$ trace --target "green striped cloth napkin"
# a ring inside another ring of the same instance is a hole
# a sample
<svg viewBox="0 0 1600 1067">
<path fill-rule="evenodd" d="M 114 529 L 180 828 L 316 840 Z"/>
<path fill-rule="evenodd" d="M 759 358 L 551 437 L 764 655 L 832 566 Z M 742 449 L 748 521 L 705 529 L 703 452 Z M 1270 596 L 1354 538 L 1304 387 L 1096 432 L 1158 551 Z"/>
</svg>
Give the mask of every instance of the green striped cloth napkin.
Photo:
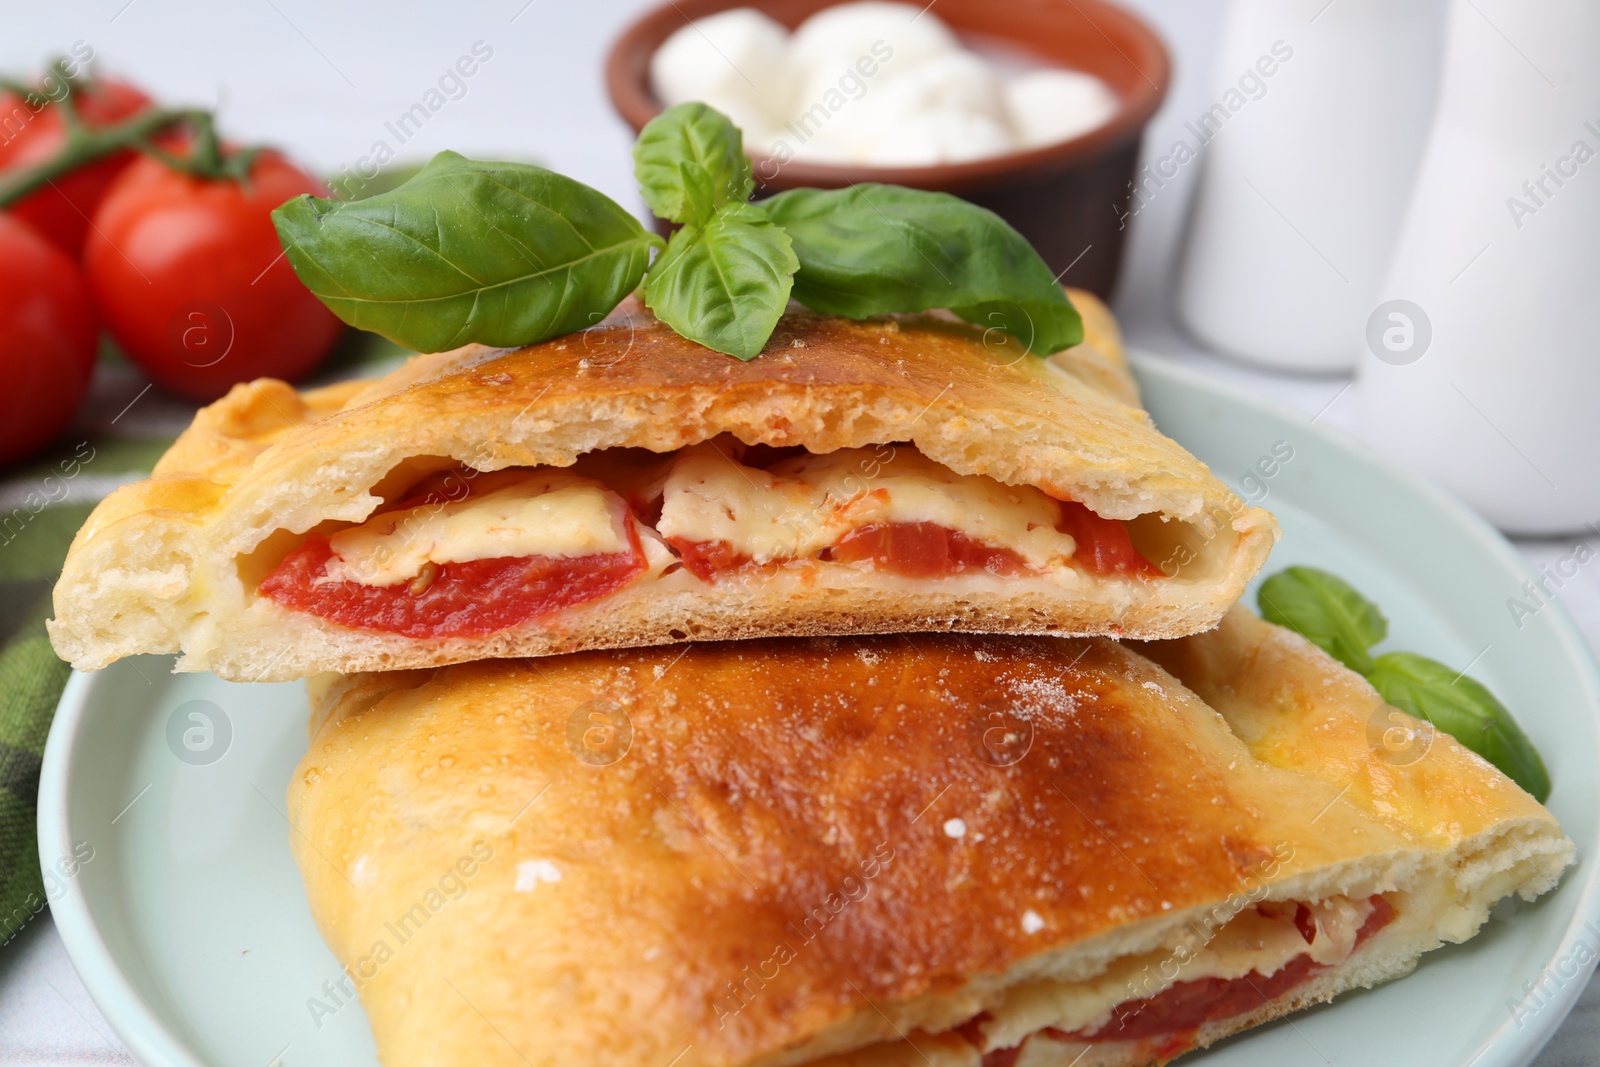
<svg viewBox="0 0 1600 1067">
<path fill-rule="evenodd" d="M 97 502 L 118 486 L 143 477 L 192 418 L 195 406 L 156 389 L 108 345 L 102 356 L 91 392 L 74 424 L 49 451 L 18 466 L 0 469 L 0 944 L 8 943 L 47 906 L 37 849 L 36 809 L 41 761 L 53 714 L 71 669 L 55 657 L 43 624 L 52 614 L 50 594 L 71 540 Z M 405 356 L 403 350 L 375 336 L 351 331 L 317 375 L 316 384 L 384 370 Z"/>
</svg>

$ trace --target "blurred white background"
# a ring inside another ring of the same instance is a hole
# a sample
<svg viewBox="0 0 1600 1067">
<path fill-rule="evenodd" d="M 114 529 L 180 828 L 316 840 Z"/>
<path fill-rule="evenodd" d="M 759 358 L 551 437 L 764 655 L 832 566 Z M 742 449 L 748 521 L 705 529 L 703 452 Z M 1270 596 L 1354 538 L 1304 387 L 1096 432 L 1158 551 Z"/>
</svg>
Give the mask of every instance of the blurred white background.
<svg viewBox="0 0 1600 1067">
<path fill-rule="evenodd" d="M 0 21 L 0 72 L 26 73 L 81 40 L 95 50 L 99 70 L 131 78 L 163 102 L 216 106 L 223 131 L 239 141 L 273 143 L 326 175 L 357 168 L 379 140 L 396 150 L 399 160 L 424 160 L 444 147 L 488 157 L 531 159 L 596 187 L 643 215 L 631 174 L 631 132 L 612 110 L 604 90 L 602 64 L 610 41 L 647 0 L 501 0 L 473 3 L 390 2 L 382 5 L 294 0 L 112 0 L 35 5 L 5 0 Z M 1174 256 L 1198 167 L 1187 167 L 1142 209 L 1133 223 L 1118 307 L 1132 340 L 1154 350 L 1187 358 L 1204 358 L 1172 323 L 1168 300 Z M 1166 105 L 1148 131 L 1146 146 L 1165 147 L 1184 135 L 1183 122 L 1205 109 L 1223 2 L 1219 0 L 1132 0 L 1164 32 L 1174 56 L 1176 76 Z M 478 42 L 491 51 L 458 99 L 450 99 L 404 144 L 388 126 L 437 86 L 440 77 Z M 1343 383 L 1287 380 L 1279 392 L 1311 412 L 1321 408 Z M 1220 362 L 1218 373 L 1255 386 L 1261 376 Z M 1342 422 L 1337 404 L 1324 417 Z"/>
<path fill-rule="evenodd" d="M 96 50 L 98 70 L 130 77 L 165 102 L 217 106 L 222 127 L 237 139 L 278 144 L 306 163 L 330 173 L 355 162 L 380 138 L 399 148 L 404 157 L 424 158 L 447 146 L 469 154 L 529 156 L 632 203 L 626 161 L 630 136 L 605 102 L 599 65 L 613 30 L 644 4 L 621 0 L 510 0 L 493 3 L 429 3 L 413 0 L 376 4 L 313 2 L 309 0 L 113 0 L 91 3 L 28 4 L 7 0 L 0 21 L 0 70 L 23 73 L 80 39 Z M 410 142 L 403 145 L 384 126 L 407 110 L 479 40 L 493 54 L 466 83 L 466 94 L 445 104 Z"/>
</svg>

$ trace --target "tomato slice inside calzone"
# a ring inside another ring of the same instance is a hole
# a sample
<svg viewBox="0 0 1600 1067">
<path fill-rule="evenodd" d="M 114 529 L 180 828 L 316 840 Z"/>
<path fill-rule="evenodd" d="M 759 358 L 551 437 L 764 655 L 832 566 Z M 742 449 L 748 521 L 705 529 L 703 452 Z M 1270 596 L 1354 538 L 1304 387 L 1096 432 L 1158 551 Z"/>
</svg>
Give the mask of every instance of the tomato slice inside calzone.
<svg viewBox="0 0 1600 1067">
<path fill-rule="evenodd" d="M 704 443 L 670 456 L 588 457 L 576 471 L 511 469 L 484 475 L 466 470 L 431 475 L 400 492 L 403 499 L 359 524 L 310 535 L 281 559 L 258 585 L 259 594 L 292 611 L 311 614 L 342 627 L 421 638 L 484 636 L 530 623 L 559 627 L 563 613 L 642 584 L 664 582 L 693 596 L 732 580 L 869 580 L 882 577 L 934 586 L 956 579 L 1079 581 L 1079 576 L 1156 581 L 1165 576 L 1133 546 L 1127 523 L 1100 517 L 1079 502 L 1058 500 L 1031 486 L 1007 486 L 985 476 L 956 474 L 905 445 L 817 454 L 746 448 L 734 439 Z"/>
</svg>

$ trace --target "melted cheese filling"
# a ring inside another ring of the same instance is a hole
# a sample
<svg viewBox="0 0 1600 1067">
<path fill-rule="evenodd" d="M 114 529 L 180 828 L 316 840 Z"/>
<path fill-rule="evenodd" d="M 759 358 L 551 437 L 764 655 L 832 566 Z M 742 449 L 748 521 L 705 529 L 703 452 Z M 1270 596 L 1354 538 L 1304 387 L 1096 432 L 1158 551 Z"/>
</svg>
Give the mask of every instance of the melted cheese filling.
<svg viewBox="0 0 1600 1067">
<path fill-rule="evenodd" d="M 1113 1022 L 1113 1011 L 1118 1005 L 1154 997 L 1177 983 L 1207 979 L 1236 979 L 1253 972 L 1267 977 L 1305 953 L 1320 965 L 1342 964 L 1354 950 L 1357 934 L 1374 907 L 1368 900 L 1336 897 L 1308 906 L 1317 931 L 1308 945 L 1293 920 L 1295 905 L 1286 905 L 1286 917 L 1272 918 L 1249 906 L 1207 936 L 1203 918 L 1192 925 L 1189 942 L 1171 950 L 1118 960 L 1101 976 L 1082 982 L 1036 981 L 1009 990 L 1003 1003 L 990 1012 L 992 1019 L 982 1025 L 986 1049 L 1012 1048 L 1031 1035 L 1048 1027 L 1067 1032 L 1090 1031 Z"/>
<path fill-rule="evenodd" d="M 1009 549 L 1040 570 L 1067 562 L 1075 550 L 1074 538 L 1056 529 L 1060 504 L 1035 487 L 1007 486 L 987 477 L 959 475 L 909 448 L 847 449 L 820 455 L 795 456 L 766 470 L 745 467 L 706 445 L 682 452 L 666 479 L 659 530 L 661 536 L 697 542 L 726 542 L 735 554 L 760 562 L 812 557 L 861 527 L 895 523 L 930 523 L 958 532 L 992 547 Z"/>
<path fill-rule="evenodd" d="M 663 459 L 648 496 L 659 490 L 663 507 L 655 530 L 640 528 L 652 566 L 667 553 L 651 534 L 699 543 L 726 543 L 733 553 L 759 563 L 812 558 L 864 526 L 925 522 L 956 531 L 982 544 L 1015 552 L 1026 564 L 1041 571 L 1067 563 L 1076 547 L 1073 537 L 1058 530 L 1059 503 L 1036 488 L 1007 486 L 987 477 L 959 475 L 903 445 L 794 456 L 764 470 L 737 463 L 709 442 Z M 511 557 L 569 558 L 630 551 L 626 504 L 605 482 L 562 470 L 505 470 L 478 477 L 474 495 L 387 512 L 330 536 L 333 553 L 319 582 L 353 582 L 370 586 L 393 586 L 417 578 L 428 565 Z"/>
<path fill-rule="evenodd" d="M 329 539 L 334 556 L 327 561 L 323 582 L 351 581 L 370 586 L 390 586 L 416 578 L 427 563 L 439 564 L 496 558 L 537 556 L 567 558 L 631 551 L 624 503 L 619 496 L 597 482 L 565 472 L 539 472 L 480 495 L 381 514 L 367 522 L 335 533 Z"/>
</svg>

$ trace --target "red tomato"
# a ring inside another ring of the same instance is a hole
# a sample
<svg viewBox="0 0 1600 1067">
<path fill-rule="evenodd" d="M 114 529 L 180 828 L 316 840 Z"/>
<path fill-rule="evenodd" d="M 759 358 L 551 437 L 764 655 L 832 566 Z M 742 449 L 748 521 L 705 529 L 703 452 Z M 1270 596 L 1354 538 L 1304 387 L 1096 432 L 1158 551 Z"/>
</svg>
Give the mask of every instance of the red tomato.
<svg viewBox="0 0 1600 1067">
<path fill-rule="evenodd" d="M 103 319 L 122 349 L 158 383 L 180 395 L 202 401 L 216 399 L 236 383 L 264 376 L 294 380 L 314 368 L 341 332 L 341 322 L 301 284 L 284 255 L 270 217 L 271 210 L 299 193 L 326 194 L 319 182 L 275 153 L 261 152 L 246 183 L 203 180 L 179 173 L 154 158 L 141 159 L 126 170 L 106 195 L 85 248 L 84 267 Z"/>
<path fill-rule="evenodd" d="M 934 523 L 918 522 L 870 525 L 854 530 L 833 547 L 833 558 L 846 564 L 870 559 L 876 566 L 909 578 L 939 578 L 979 571 L 1005 576 L 1028 573 L 1028 566 L 1017 554 L 1007 549 L 988 546 L 966 535 Z"/>
<path fill-rule="evenodd" d="M 869 561 L 876 568 L 910 578 L 937 579 L 979 571 L 1005 576 L 1025 574 L 1029 569 L 1025 561 L 1010 549 L 990 547 L 966 535 L 934 523 L 871 524 L 854 530 L 822 554 L 821 559 L 848 564 Z M 697 542 L 675 536 L 666 540 L 677 552 L 686 570 L 703 581 L 715 581 L 720 575 L 752 565 L 749 557 L 735 552 L 726 541 Z M 780 561 L 765 566 L 781 565 Z"/>
<path fill-rule="evenodd" d="M 96 331 L 93 310 L 85 284 L 76 264 L 25 223 L 0 212 L 0 382 L 0 464 L 24 457 L 49 441 L 70 421 L 87 389 L 95 358 Z"/>
<path fill-rule="evenodd" d="M 312 614 L 349 628 L 423 638 L 481 636 L 495 633 L 610 594 L 632 582 L 647 569 L 647 562 L 632 527 L 633 551 L 572 558 L 533 557 L 497 558 L 438 565 L 432 578 L 388 586 L 370 586 L 351 581 L 322 581 L 333 549 L 326 537 L 315 534 L 289 555 L 258 586 L 260 594 L 288 608 Z"/>
<path fill-rule="evenodd" d="M 727 541 L 696 542 L 683 537 L 672 537 L 665 540 L 677 551 L 686 570 L 702 581 L 713 582 L 720 574 L 742 568 L 751 562 L 750 557 L 735 552 Z"/>
<path fill-rule="evenodd" d="M 131 149 L 106 156 L 79 168 L 10 206 L 10 210 L 34 226 L 38 231 L 74 258 L 80 256 L 92 217 L 110 185 L 137 156 Z M 26 100 L 13 92 L 0 92 L 0 171 L 46 162 L 59 151 L 65 138 L 60 106 L 50 102 L 35 112 Z M 148 108 L 152 102 L 143 92 L 125 83 L 108 79 L 97 79 L 74 90 L 78 112 L 88 127 L 97 128 L 110 125 Z"/>
<path fill-rule="evenodd" d="M 1069 1034 L 1050 1027 L 1044 1032 L 1062 1042 L 1097 1042 L 1180 1038 L 1169 1050 L 1173 1056 L 1194 1046 L 1193 1035 L 1206 1023 L 1231 1018 L 1260 1007 L 1265 1000 L 1273 1000 L 1326 970 L 1328 965 L 1318 964 L 1309 953 L 1298 955 L 1267 977 L 1253 970 L 1244 976 L 1230 979 L 1214 977 L 1180 981 L 1153 997 L 1127 1001 L 1114 1008 L 1111 1020 L 1092 1032 L 1078 1031 Z M 1355 936 L 1354 946 L 1359 947 L 1393 920 L 1397 912 L 1381 894 L 1369 898 L 1372 910 Z"/>
<path fill-rule="evenodd" d="M 1079 502 L 1065 501 L 1061 503 L 1062 519 L 1057 528 L 1071 535 L 1077 543 L 1075 559 L 1088 570 L 1099 575 L 1121 575 L 1163 577 L 1162 572 L 1139 553 L 1132 543 L 1126 522 L 1103 518 Z"/>
</svg>

